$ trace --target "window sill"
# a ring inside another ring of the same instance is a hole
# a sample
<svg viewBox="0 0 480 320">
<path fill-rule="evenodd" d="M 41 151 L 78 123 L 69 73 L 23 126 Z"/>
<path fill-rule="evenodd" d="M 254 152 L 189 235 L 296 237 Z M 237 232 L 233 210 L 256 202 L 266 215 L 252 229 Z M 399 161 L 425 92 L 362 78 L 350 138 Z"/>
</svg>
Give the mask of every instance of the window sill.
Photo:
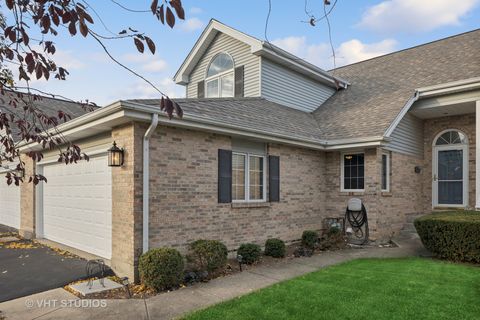
<svg viewBox="0 0 480 320">
<path fill-rule="evenodd" d="M 231 203 L 231 207 L 234 208 L 258 208 L 271 207 L 271 203 L 269 202 L 234 202 L 236 203 Z"/>
<path fill-rule="evenodd" d="M 365 191 L 363 190 L 355 190 L 351 191 L 347 190 L 341 190 L 341 193 L 344 194 L 345 194 L 353 196 L 358 195 L 364 195 Z"/>
<path fill-rule="evenodd" d="M 388 191 L 382 191 L 381 194 L 382 197 L 391 197 L 393 196 L 392 192 Z"/>
</svg>

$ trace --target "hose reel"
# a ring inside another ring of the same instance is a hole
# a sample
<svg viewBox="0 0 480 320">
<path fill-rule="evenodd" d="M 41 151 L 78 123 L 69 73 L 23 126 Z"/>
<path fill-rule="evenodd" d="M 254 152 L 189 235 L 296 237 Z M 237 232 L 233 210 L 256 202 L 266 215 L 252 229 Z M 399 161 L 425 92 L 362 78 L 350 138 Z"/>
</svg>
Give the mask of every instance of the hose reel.
<svg viewBox="0 0 480 320">
<path fill-rule="evenodd" d="M 367 212 L 365 207 L 360 199 L 356 198 L 353 198 L 348 201 L 345 217 L 346 224 L 348 223 L 351 227 L 345 226 L 345 231 L 347 236 L 348 242 L 353 244 L 362 245 L 367 243 L 369 239 L 369 232 Z"/>
</svg>

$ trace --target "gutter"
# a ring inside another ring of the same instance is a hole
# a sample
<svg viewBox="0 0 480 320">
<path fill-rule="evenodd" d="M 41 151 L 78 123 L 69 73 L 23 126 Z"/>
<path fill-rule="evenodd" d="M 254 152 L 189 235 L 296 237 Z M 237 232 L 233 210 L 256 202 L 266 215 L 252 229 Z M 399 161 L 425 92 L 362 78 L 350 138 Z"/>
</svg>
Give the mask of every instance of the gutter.
<svg viewBox="0 0 480 320">
<path fill-rule="evenodd" d="M 410 109 L 415 102 L 421 99 L 430 98 L 443 95 L 475 90 L 480 88 L 480 77 L 475 77 L 473 78 L 440 84 L 416 89 L 413 96 L 408 100 L 400 112 L 388 128 L 385 133 L 385 137 L 389 138 L 401 120 Z"/>
<path fill-rule="evenodd" d="M 143 140 L 143 200 L 142 202 L 143 206 L 142 210 L 143 214 L 143 253 L 147 252 L 149 248 L 149 148 L 149 143 L 150 139 L 158 125 L 158 114 L 153 112 L 152 116 L 151 123 L 144 135 Z"/>
</svg>

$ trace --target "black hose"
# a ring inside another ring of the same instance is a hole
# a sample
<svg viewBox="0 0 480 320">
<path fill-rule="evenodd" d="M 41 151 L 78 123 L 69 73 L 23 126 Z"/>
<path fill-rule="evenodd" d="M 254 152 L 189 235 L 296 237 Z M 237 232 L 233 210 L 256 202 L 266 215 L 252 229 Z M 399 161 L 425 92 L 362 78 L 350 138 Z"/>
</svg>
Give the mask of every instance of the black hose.
<svg viewBox="0 0 480 320">
<path fill-rule="evenodd" d="M 351 243 L 364 244 L 368 242 L 369 237 L 369 233 L 367 213 L 365 206 L 362 203 L 362 209 L 359 211 L 350 211 L 347 206 L 346 215 L 346 219 L 349 223 L 353 231 L 353 235 L 357 238 Z M 365 233 L 362 229 L 363 226 L 365 229 Z"/>
</svg>

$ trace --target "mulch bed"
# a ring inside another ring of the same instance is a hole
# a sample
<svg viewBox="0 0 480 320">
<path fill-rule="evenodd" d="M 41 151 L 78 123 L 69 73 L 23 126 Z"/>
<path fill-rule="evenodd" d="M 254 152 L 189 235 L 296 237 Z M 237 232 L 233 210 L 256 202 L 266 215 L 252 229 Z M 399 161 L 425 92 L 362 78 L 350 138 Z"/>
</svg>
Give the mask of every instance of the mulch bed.
<svg viewBox="0 0 480 320">
<path fill-rule="evenodd" d="M 172 288 L 172 289 L 159 292 L 149 288 L 142 284 L 128 284 L 129 296 L 125 287 L 107 291 L 82 296 L 65 285 L 64 289 L 82 299 L 142 299 L 151 297 L 163 293 L 188 287 L 196 284 L 196 282 L 183 284 L 177 288 Z M 273 265 L 297 258 L 294 253 L 303 246 L 298 243 L 286 246 L 286 256 L 283 258 L 275 258 L 267 256 L 262 256 L 259 261 L 251 265 L 242 264 L 242 270 L 245 271 L 251 270 L 259 266 L 268 266 Z M 240 267 L 236 259 L 229 259 L 226 268 L 222 271 L 202 282 L 207 282 L 211 279 L 229 276 L 241 272 Z M 315 250 L 312 254 L 318 255 L 324 252 L 340 250 L 351 247 L 344 242 L 342 243 L 332 244 L 331 248 L 320 250 Z M 397 246 L 393 243 L 381 244 L 370 243 L 363 246 L 354 246 L 359 248 L 366 247 L 383 247 L 387 248 Z M 121 283 L 121 280 L 117 277 L 109 277 L 110 280 Z"/>
</svg>

